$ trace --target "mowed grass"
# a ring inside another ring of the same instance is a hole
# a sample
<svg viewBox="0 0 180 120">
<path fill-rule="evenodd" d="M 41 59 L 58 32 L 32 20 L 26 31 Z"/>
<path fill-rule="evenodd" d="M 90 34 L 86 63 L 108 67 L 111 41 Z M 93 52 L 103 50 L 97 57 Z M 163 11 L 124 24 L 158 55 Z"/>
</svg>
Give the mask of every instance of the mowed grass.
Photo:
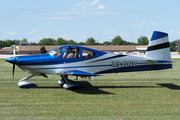
<svg viewBox="0 0 180 120">
<path fill-rule="evenodd" d="M 12 80 L 12 64 L 5 62 L 5 59 L 0 59 L 0 119 L 5 120 L 12 120 L 16 119 L 21 120 L 33 120 L 66 119 L 123 119 L 156 119 L 160 120 L 175 119 L 180 119 L 180 59 L 173 59 L 173 69 L 164 70 L 158 71 L 153 71 L 133 72 L 113 74 L 104 74 L 103 76 L 95 77 L 95 82 L 90 79 L 79 79 L 80 83 L 85 85 L 87 87 L 76 90 L 66 90 L 60 87 L 57 83 L 58 80 L 61 79 L 59 75 L 48 75 L 47 79 L 41 76 L 37 76 L 28 80 L 30 82 L 37 84 L 38 88 L 22 89 L 17 86 L 18 81 L 23 78 L 29 76 L 29 74 L 23 71 L 16 66 L 14 80 Z M 71 79 L 75 79 L 75 77 L 70 77 Z"/>
</svg>

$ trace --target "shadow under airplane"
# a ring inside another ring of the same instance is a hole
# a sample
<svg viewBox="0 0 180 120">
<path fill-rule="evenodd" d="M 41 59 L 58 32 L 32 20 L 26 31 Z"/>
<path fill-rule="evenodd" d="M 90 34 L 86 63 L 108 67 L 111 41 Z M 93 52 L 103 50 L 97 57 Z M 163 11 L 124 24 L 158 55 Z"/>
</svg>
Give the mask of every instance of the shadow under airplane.
<svg viewBox="0 0 180 120">
<path fill-rule="evenodd" d="M 85 81 L 79 81 L 79 83 L 84 85 L 86 86 L 81 88 L 75 89 L 71 89 L 72 92 L 75 92 L 81 94 L 95 94 L 93 95 L 102 94 L 112 94 L 112 95 L 115 93 L 112 93 L 101 90 L 103 88 L 109 88 L 113 89 L 118 88 L 159 88 L 166 87 L 173 90 L 180 90 L 180 86 L 179 86 L 172 84 L 168 84 L 164 83 L 158 84 L 156 84 L 160 86 L 92 86 L 89 82 Z M 34 87 L 34 89 L 63 89 L 62 87 L 56 86 L 36 86 L 38 87 Z"/>
<path fill-rule="evenodd" d="M 160 86 L 168 88 L 174 90 L 180 90 L 180 86 L 173 84 L 169 84 L 171 83 L 167 84 L 169 83 L 160 83 L 162 84 L 158 84 L 156 85 L 160 85 Z"/>
<path fill-rule="evenodd" d="M 69 89 L 67 90 L 72 90 L 70 91 L 75 92 L 81 94 L 114 94 L 112 93 L 111 93 L 104 91 L 101 90 L 97 87 L 92 86 L 89 82 L 85 81 L 79 81 L 79 84 L 81 84 L 85 85 L 85 87 Z M 64 89 L 62 87 L 58 86 L 37 86 L 30 88 L 31 89 Z M 25 89 L 27 89 L 26 87 Z"/>
</svg>

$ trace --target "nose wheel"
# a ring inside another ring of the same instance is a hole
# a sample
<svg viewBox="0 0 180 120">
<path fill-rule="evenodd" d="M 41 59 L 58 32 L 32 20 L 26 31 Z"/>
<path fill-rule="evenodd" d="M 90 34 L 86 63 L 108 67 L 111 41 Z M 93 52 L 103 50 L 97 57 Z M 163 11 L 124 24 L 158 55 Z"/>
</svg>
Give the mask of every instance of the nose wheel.
<svg viewBox="0 0 180 120">
<path fill-rule="evenodd" d="M 27 88 L 36 87 L 38 85 L 25 81 L 21 81 L 23 82 L 19 82 L 18 85 L 20 88 Z"/>
<path fill-rule="evenodd" d="M 19 81 L 18 86 L 21 88 L 27 88 L 36 87 L 37 85 L 26 81 L 26 80 L 31 78 L 35 76 L 36 75 L 31 75 L 29 76 L 24 78 L 20 80 Z"/>
</svg>

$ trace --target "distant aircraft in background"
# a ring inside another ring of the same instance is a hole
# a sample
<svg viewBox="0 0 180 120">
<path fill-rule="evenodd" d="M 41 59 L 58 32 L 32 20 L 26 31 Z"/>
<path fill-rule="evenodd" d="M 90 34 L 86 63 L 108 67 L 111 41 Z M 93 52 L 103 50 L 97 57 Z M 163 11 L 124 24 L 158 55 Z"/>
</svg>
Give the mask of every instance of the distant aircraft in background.
<svg viewBox="0 0 180 120">
<path fill-rule="evenodd" d="M 51 50 L 47 54 L 31 55 L 19 56 L 15 56 L 15 49 L 14 52 L 14 56 L 5 60 L 13 65 L 13 78 L 14 76 L 15 65 L 16 65 L 23 70 L 31 74 L 31 75 L 20 80 L 19 81 L 18 86 L 22 88 L 27 88 L 37 86 L 37 85 L 26 81 L 26 80 L 35 76 L 40 76 L 47 77 L 46 73 L 47 74 L 60 75 L 62 79 L 57 82 L 64 88 L 69 89 L 83 87 L 84 86 L 74 81 L 68 79 L 69 75 L 84 77 L 89 77 L 98 76 L 99 74 L 124 72 L 139 71 L 156 70 L 167 69 L 172 68 L 172 64 L 169 45 L 168 34 L 163 32 L 155 31 L 154 32 L 151 39 L 145 57 L 139 57 L 124 55 L 101 51 L 80 46 L 73 45 L 69 45 L 59 46 Z"/>
</svg>

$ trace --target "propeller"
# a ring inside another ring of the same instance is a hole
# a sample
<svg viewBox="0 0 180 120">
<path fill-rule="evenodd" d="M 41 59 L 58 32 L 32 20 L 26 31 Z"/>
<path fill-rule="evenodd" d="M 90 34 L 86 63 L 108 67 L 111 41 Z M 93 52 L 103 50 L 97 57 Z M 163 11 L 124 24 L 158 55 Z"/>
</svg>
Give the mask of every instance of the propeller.
<svg viewBox="0 0 180 120">
<path fill-rule="evenodd" d="M 16 60 L 15 55 L 15 51 L 16 47 L 17 46 L 13 45 L 11 47 L 13 50 L 13 59 Z M 13 63 L 13 72 L 12 70 L 13 74 L 12 72 L 13 78 L 14 81 L 14 75 L 15 67 L 15 63 Z"/>
<path fill-rule="evenodd" d="M 12 72 L 13 76 L 13 81 L 14 79 L 14 74 L 15 68 L 15 64 L 13 64 L 13 74 Z"/>
</svg>

